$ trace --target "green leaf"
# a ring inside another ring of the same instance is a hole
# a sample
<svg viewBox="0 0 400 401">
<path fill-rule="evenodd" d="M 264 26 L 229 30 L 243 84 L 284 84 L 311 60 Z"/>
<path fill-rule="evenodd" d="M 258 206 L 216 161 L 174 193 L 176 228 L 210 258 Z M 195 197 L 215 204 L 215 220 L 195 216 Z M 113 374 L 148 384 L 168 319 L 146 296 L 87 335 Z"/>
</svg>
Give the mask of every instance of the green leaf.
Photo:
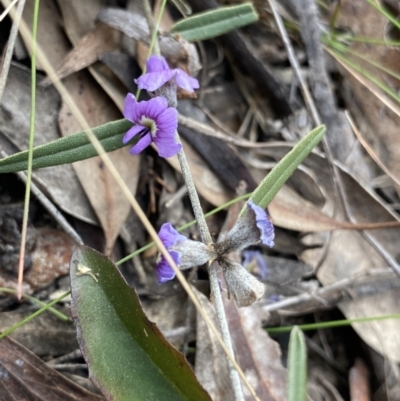
<svg viewBox="0 0 400 401">
<path fill-rule="evenodd" d="M 264 179 L 253 193 L 250 198 L 254 203 L 265 209 L 295 170 L 308 155 L 312 150 L 320 141 L 325 133 L 327 128 L 323 125 L 314 129 L 301 140 L 270 172 Z M 242 215 L 245 211 L 247 209 L 245 205 L 240 214 Z"/>
<path fill-rule="evenodd" d="M 202 13 L 199 13 L 178 22 L 172 27 L 171 32 L 179 33 L 183 38 L 189 41 L 198 41 L 212 38 L 226 33 L 232 30 L 255 22 L 258 20 L 258 16 L 254 8 L 250 2 L 230 7 L 223 7 Z"/>
<path fill-rule="evenodd" d="M 97 152 L 94 148 L 87 136 L 85 131 L 81 131 L 34 148 L 33 153 L 33 169 L 41 168 L 70 163 L 97 156 Z M 132 123 L 124 119 L 122 119 L 93 128 L 92 131 L 102 145 L 106 152 L 110 152 L 123 147 L 122 139 L 125 133 L 132 127 Z M 23 151 L 0 160 L 0 173 L 8 173 L 26 170 L 28 165 L 28 151 Z M 128 144 L 135 145 L 134 140 Z"/>
<path fill-rule="evenodd" d="M 185 400 L 212 401 L 209 396 L 199 383 L 183 355 L 167 342 L 154 323 L 150 322 L 145 315 L 134 289 L 127 285 L 117 268 L 108 258 L 88 247 L 80 246 L 73 254 L 70 267 L 72 304 L 70 309 L 77 328 L 79 346 L 88 364 L 91 379 L 101 390 L 108 400 L 128 401 L 137 400 L 166 401 Z"/>
<path fill-rule="evenodd" d="M 295 326 L 290 334 L 288 360 L 288 401 L 306 401 L 307 397 L 307 351 L 303 332 L 296 326 Z"/>
</svg>

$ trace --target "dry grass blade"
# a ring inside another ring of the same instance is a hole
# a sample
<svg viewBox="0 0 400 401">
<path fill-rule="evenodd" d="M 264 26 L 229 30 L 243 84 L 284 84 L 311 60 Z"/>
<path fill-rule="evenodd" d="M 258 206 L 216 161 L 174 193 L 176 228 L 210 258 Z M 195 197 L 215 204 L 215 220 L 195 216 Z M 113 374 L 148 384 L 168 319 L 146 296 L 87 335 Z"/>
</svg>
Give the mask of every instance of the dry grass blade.
<svg viewBox="0 0 400 401">
<path fill-rule="evenodd" d="M 361 133 L 356 126 L 348 111 L 347 113 L 346 111 L 346 115 L 353 130 L 353 131 L 357 137 L 364 148 L 371 157 L 386 174 L 399 186 L 400 186 L 400 181 L 385 165 L 374 151 L 372 148 L 364 138 Z"/>
<path fill-rule="evenodd" d="M 335 52 L 328 48 L 325 50 L 330 53 L 335 60 L 343 67 L 358 81 L 366 88 L 375 96 L 385 105 L 398 116 L 400 116 L 400 107 L 391 99 L 386 95 L 378 88 L 374 85 L 365 77 L 356 71 L 347 64 L 342 60 L 337 57 Z"/>
<path fill-rule="evenodd" d="M 11 8 L 16 4 L 18 0 L 13 0 L 9 5 L 3 12 L 0 16 L 0 22 L 3 21 L 3 20 L 8 14 Z"/>
</svg>

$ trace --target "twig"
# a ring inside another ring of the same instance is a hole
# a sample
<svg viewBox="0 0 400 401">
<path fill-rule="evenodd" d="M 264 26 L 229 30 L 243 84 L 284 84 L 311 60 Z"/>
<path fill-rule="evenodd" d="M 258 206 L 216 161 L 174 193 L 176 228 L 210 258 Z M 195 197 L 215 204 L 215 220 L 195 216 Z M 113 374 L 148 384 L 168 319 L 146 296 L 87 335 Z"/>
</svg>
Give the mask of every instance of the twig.
<svg viewBox="0 0 400 401">
<path fill-rule="evenodd" d="M 375 269 L 366 273 L 349 278 L 344 279 L 336 282 L 330 285 L 324 287 L 312 293 L 305 293 L 282 300 L 262 307 L 263 311 L 268 312 L 276 311 L 287 307 L 292 306 L 298 305 L 304 302 L 314 300 L 319 297 L 323 299 L 332 293 L 339 291 L 346 290 L 347 288 L 363 279 L 363 278 L 374 277 L 374 280 L 378 280 L 379 278 L 384 277 L 388 275 L 393 275 L 392 269 L 388 268 L 384 268 L 382 269 Z"/>
</svg>

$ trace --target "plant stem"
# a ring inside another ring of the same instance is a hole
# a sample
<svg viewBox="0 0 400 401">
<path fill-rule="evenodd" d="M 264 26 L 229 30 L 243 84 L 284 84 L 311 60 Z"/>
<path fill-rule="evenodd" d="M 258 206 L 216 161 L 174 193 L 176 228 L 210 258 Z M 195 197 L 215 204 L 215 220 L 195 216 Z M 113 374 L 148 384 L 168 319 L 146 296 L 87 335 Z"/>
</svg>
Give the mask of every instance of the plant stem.
<svg viewBox="0 0 400 401">
<path fill-rule="evenodd" d="M 178 159 L 180 164 L 183 177 L 187 187 L 188 193 L 192 206 L 195 217 L 197 221 L 201 239 L 205 244 L 209 245 L 213 243 L 205 218 L 189 167 L 184 151 L 182 148 L 178 154 Z M 217 317 L 222 337 L 225 344 L 232 356 L 234 356 L 233 346 L 226 317 L 221 293 L 218 281 L 216 270 L 213 263 L 209 263 L 208 268 L 211 291 L 212 298 L 214 302 Z M 232 383 L 236 401 L 242 401 L 244 398 L 239 375 L 237 371 L 230 360 L 228 358 L 228 363 L 230 371 L 230 375 Z"/>
<path fill-rule="evenodd" d="M 159 47 L 158 42 L 156 39 L 156 37 L 158 30 L 158 26 L 155 24 L 151 7 L 149 0 L 143 0 L 142 5 L 143 3 L 143 10 L 149 26 L 151 39 L 151 42 L 149 50 L 149 56 L 153 53 L 157 55 L 160 55 L 160 51 Z"/>
<path fill-rule="evenodd" d="M 40 0 L 35 0 L 33 16 L 32 37 L 31 75 L 31 103 L 30 126 L 29 144 L 28 163 L 27 178 L 24 203 L 24 211 L 21 232 L 21 241 L 18 274 L 18 279 L 17 296 L 21 300 L 22 294 L 23 271 L 25 260 L 25 250 L 29 212 L 29 205 L 31 188 L 32 172 L 33 153 L 35 130 L 35 119 L 36 97 L 36 60 L 37 32 L 38 22 L 39 6 Z"/>
</svg>

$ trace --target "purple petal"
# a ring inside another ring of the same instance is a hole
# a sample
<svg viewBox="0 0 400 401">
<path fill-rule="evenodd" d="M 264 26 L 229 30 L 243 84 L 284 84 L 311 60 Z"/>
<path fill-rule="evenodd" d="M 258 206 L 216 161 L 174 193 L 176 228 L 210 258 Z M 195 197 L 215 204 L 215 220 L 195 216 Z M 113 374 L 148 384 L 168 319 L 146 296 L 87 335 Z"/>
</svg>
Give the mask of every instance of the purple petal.
<svg viewBox="0 0 400 401">
<path fill-rule="evenodd" d="M 181 88 L 187 91 L 192 92 L 195 90 L 193 89 L 198 89 L 199 85 L 198 80 L 190 76 L 183 70 L 179 68 L 178 68 L 174 70 L 176 75 L 175 76 L 175 80 L 177 85 Z"/>
<path fill-rule="evenodd" d="M 154 142 L 158 145 L 157 146 L 159 156 L 165 158 L 169 158 L 175 156 L 182 149 L 182 145 L 172 140 L 168 140 L 165 138 Z"/>
<path fill-rule="evenodd" d="M 164 57 L 155 55 L 151 55 L 153 56 L 150 56 L 146 63 L 146 68 L 147 72 L 151 73 L 153 72 L 157 72 L 170 69 Z"/>
<path fill-rule="evenodd" d="M 157 117 L 165 111 L 168 107 L 168 103 L 165 97 L 158 96 L 153 98 L 148 101 L 143 101 L 139 103 L 138 112 L 140 113 L 139 120 L 140 122 L 141 117 L 144 116 L 153 120 L 157 120 L 157 127 L 158 125 L 158 121 Z"/>
<path fill-rule="evenodd" d="M 261 242 L 270 247 L 274 247 L 274 240 L 275 234 L 273 225 L 264 209 L 254 203 L 253 201 L 249 200 L 247 204 L 248 208 L 252 210 L 255 214 L 256 224 L 260 231 L 261 237 Z"/>
<path fill-rule="evenodd" d="M 173 70 L 164 70 L 156 72 L 150 72 L 143 75 L 137 79 L 135 81 L 139 89 L 144 89 L 152 92 L 158 89 L 173 78 L 174 74 Z"/>
<path fill-rule="evenodd" d="M 125 99 L 124 104 L 123 114 L 125 118 L 133 122 L 137 122 L 136 115 L 136 110 L 138 103 L 134 95 L 130 93 L 129 92 Z"/>
<path fill-rule="evenodd" d="M 145 127 L 139 124 L 138 124 L 134 126 L 124 135 L 122 143 L 125 144 L 127 143 L 135 136 L 141 131 L 147 127 Z"/>
<path fill-rule="evenodd" d="M 175 134 L 178 126 L 178 119 L 177 121 L 178 113 L 175 108 L 170 107 L 165 109 L 162 113 L 158 115 L 157 122 L 156 120 L 157 128 L 156 137 L 160 135 L 161 136 L 169 136 L 171 132 Z M 164 99 L 166 102 L 166 98 L 161 98 Z"/>
<path fill-rule="evenodd" d="M 144 136 L 130 149 L 130 153 L 135 155 L 140 153 L 151 144 L 152 140 L 151 134 L 149 133 Z"/>
<path fill-rule="evenodd" d="M 168 281 L 173 279 L 175 277 L 175 273 L 174 271 L 164 257 L 162 255 L 160 262 L 156 265 L 156 270 L 158 281 L 159 284 L 164 283 Z M 174 261 L 177 263 L 176 256 L 177 256 L 177 252 L 172 251 L 170 254 Z"/>
<path fill-rule="evenodd" d="M 180 234 L 172 225 L 171 223 L 164 223 L 161 227 L 158 234 L 159 237 L 167 249 L 171 247 L 177 243 L 177 242 L 186 241 L 187 239 L 184 235 Z"/>
<path fill-rule="evenodd" d="M 182 147 L 183 146 L 175 141 L 175 133 L 177 129 L 178 122 L 177 121 L 177 110 L 174 108 L 167 108 L 163 113 L 158 116 L 157 123 L 157 131 L 155 136 L 154 141 L 157 146 L 159 155 L 162 157 L 171 157 L 175 155 L 179 152 Z"/>
<path fill-rule="evenodd" d="M 162 225 L 158 234 L 159 237 L 169 252 L 172 258 L 177 265 L 181 264 L 180 263 L 180 255 L 177 251 L 172 251 L 168 250 L 178 242 L 186 241 L 188 239 L 173 228 L 172 223 L 166 223 Z M 171 280 L 175 277 L 175 273 L 166 260 L 162 255 L 161 259 L 156 268 L 159 283 L 163 283 L 169 280 Z"/>
</svg>

